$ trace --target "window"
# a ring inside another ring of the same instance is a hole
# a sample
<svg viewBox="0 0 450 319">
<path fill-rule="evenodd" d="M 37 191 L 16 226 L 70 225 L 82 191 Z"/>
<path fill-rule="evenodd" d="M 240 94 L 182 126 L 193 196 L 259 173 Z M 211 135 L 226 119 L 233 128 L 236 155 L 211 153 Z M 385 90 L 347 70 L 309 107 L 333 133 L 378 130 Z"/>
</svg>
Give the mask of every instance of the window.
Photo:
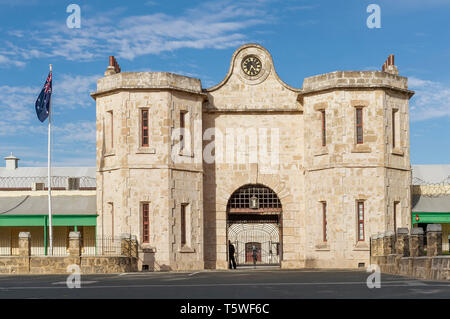
<svg viewBox="0 0 450 319">
<path fill-rule="evenodd" d="M 396 136 L 395 129 L 396 131 L 395 123 L 396 125 L 395 117 L 396 117 L 395 115 L 396 113 L 394 109 L 392 112 L 392 145 L 394 149 L 396 146 Z"/>
<path fill-rule="evenodd" d="M 401 223 L 400 222 L 399 218 L 401 217 L 399 213 L 399 206 L 400 202 L 396 201 L 395 200 L 393 207 L 393 224 L 394 232 L 397 233 L 397 225 Z"/>
<path fill-rule="evenodd" d="M 183 150 L 185 146 L 185 134 L 186 116 L 187 112 L 183 111 L 181 112 L 180 113 L 180 150 Z"/>
<path fill-rule="evenodd" d="M 113 242 L 114 240 L 114 206 L 113 202 L 108 202 L 109 216 L 110 214 L 109 219 L 107 215 L 107 222 L 110 222 L 110 225 L 104 225 L 107 226 L 104 228 L 108 228 L 108 226 L 110 226 L 111 232 L 111 237 Z"/>
<path fill-rule="evenodd" d="M 80 188 L 80 178 L 78 177 L 69 177 L 67 180 L 67 190 L 79 190 Z"/>
<path fill-rule="evenodd" d="M 142 206 L 142 217 L 143 233 L 142 242 L 145 243 L 149 243 L 149 204 L 147 203 L 143 203 Z"/>
<path fill-rule="evenodd" d="M 363 142 L 363 109 L 361 108 L 356 108 L 356 143 L 358 144 L 362 144 Z"/>
<path fill-rule="evenodd" d="M 147 113 L 149 113 L 148 109 L 144 109 L 146 110 L 141 110 L 141 135 L 142 139 L 141 140 L 141 146 L 145 147 L 149 146 L 149 118 L 148 120 L 149 114 Z"/>
<path fill-rule="evenodd" d="M 114 141 L 114 134 L 113 129 L 114 125 L 113 120 L 113 111 L 108 111 L 107 114 L 107 119 L 106 128 L 105 126 L 106 132 L 105 137 L 106 139 L 105 144 L 107 148 L 107 152 L 109 152 L 113 150 L 114 144 L 113 139 Z"/>
<path fill-rule="evenodd" d="M 322 123 L 322 146 L 326 146 L 326 121 L 325 110 L 323 110 L 321 111 Z"/>
<path fill-rule="evenodd" d="M 327 242 L 327 214 L 326 216 L 327 208 L 327 204 L 326 202 L 322 202 L 322 206 L 323 228 L 323 241 L 326 242 Z"/>
<path fill-rule="evenodd" d="M 188 205 L 184 204 L 181 204 L 181 245 L 184 246 L 186 245 L 186 206 Z"/>
<path fill-rule="evenodd" d="M 393 148 L 400 147 L 400 129 L 399 114 L 398 110 L 392 110 L 392 146 Z"/>
<path fill-rule="evenodd" d="M 191 214 L 190 205 L 186 203 L 182 203 L 184 204 L 181 204 L 181 235 L 181 247 L 190 247 L 191 245 Z"/>
<path fill-rule="evenodd" d="M 364 241 L 364 202 L 362 201 L 358 201 L 357 203 L 358 229 L 358 241 Z"/>
</svg>

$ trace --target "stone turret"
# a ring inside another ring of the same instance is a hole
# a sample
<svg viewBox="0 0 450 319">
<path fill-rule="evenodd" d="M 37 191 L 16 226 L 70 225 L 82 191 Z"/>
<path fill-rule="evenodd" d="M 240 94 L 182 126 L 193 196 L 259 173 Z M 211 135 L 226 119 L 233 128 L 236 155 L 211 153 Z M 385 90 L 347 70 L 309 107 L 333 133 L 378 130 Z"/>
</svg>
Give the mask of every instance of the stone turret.
<svg viewBox="0 0 450 319">
<path fill-rule="evenodd" d="M 91 94 L 96 101 L 97 119 L 97 207 L 100 216 L 98 226 L 104 236 L 126 233 L 137 240 L 141 252 L 147 251 L 152 256 L 139 256 L 143 260 L 153 260 L 152 264 L 142 264 L 149 269 L 203 269 L 203 249 L 201 245 L 203 218 L 202 195 L 202 124 L 202 106 L 205 96 L 202 92 L 200 80 L 166 72 L 122 72 L 115 58 L 110 56 L 108 67 L 104 77 L 98 80 L 96 92 Z M 185 133 L 184 148 L 177 151 L 177 147 L 181 144 L 181 125 Z M 181 235 L 182 225 L 187 231 Z M 185 214 L 181 215 L 181 211 L 185 205 Z M 186 240 L 186 244 L 181 241 L 182 235 Z"/>
</svg>

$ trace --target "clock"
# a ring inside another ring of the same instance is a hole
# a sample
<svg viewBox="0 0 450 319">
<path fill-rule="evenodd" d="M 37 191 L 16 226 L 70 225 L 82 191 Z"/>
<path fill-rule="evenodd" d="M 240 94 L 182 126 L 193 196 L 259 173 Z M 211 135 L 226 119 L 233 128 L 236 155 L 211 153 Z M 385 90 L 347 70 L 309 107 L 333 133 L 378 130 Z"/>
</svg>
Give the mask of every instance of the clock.
<svg viewBox="0 0 450 319">
<path fill-rule="evenodd" d="M 258 57 L 254 55 L 247 55 L 242 61 L 241 66 L 244 73 L 249 76 L 255 76 L 259 74 L 261 70 L 262 66 L 262 64 Z"/>
</svg>

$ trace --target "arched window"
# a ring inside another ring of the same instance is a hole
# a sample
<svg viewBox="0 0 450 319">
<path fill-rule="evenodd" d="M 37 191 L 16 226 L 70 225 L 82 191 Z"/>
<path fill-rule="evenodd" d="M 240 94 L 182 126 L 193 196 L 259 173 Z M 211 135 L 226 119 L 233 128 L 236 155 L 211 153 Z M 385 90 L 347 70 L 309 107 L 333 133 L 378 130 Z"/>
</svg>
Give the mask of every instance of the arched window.
<svg viewBox="0 0 450 319">
<path fill-rule="evenodd" d="M 274 191 L 267 187 L 262 185 L 247 185 L 240 188 L 233 193 L 230 198 L 228 202 L 227 208 L 229 212 L 243 212 L 262 211 L 266 211 L 281 212 L 281 203 L 278 197 Z"/>
</svg>

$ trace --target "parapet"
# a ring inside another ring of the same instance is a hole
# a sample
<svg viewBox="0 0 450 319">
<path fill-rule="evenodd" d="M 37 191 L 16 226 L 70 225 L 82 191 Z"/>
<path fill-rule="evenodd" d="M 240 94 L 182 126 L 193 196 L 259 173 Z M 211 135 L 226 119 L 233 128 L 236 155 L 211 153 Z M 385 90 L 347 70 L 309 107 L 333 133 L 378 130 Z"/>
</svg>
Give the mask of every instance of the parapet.
<svg viewBox="0 0 450 319">
<path fill-rule="evenodd" d="M 201 80 L 167 72 L 120 72 L 103 77 L 97 81 L 97 91 L 90 94 L 94 99 L 99 95 L 119 90 L 176 90 L 203 95 L 201 85 Z"/>
<path fill-rule="evenodd" d="M 302 91 L 301 95 L 306 95 L 312 93 L 334 89 L 356 89 L 379 88 L 391 89 L 396 91 L 400 91 L 411 97 L 415 92 L 408 90 L 408 79 L 405 77 L 381 71 L 337 71 L 329 73 L 310 77 L 304 79 Z"/>
</svg>

